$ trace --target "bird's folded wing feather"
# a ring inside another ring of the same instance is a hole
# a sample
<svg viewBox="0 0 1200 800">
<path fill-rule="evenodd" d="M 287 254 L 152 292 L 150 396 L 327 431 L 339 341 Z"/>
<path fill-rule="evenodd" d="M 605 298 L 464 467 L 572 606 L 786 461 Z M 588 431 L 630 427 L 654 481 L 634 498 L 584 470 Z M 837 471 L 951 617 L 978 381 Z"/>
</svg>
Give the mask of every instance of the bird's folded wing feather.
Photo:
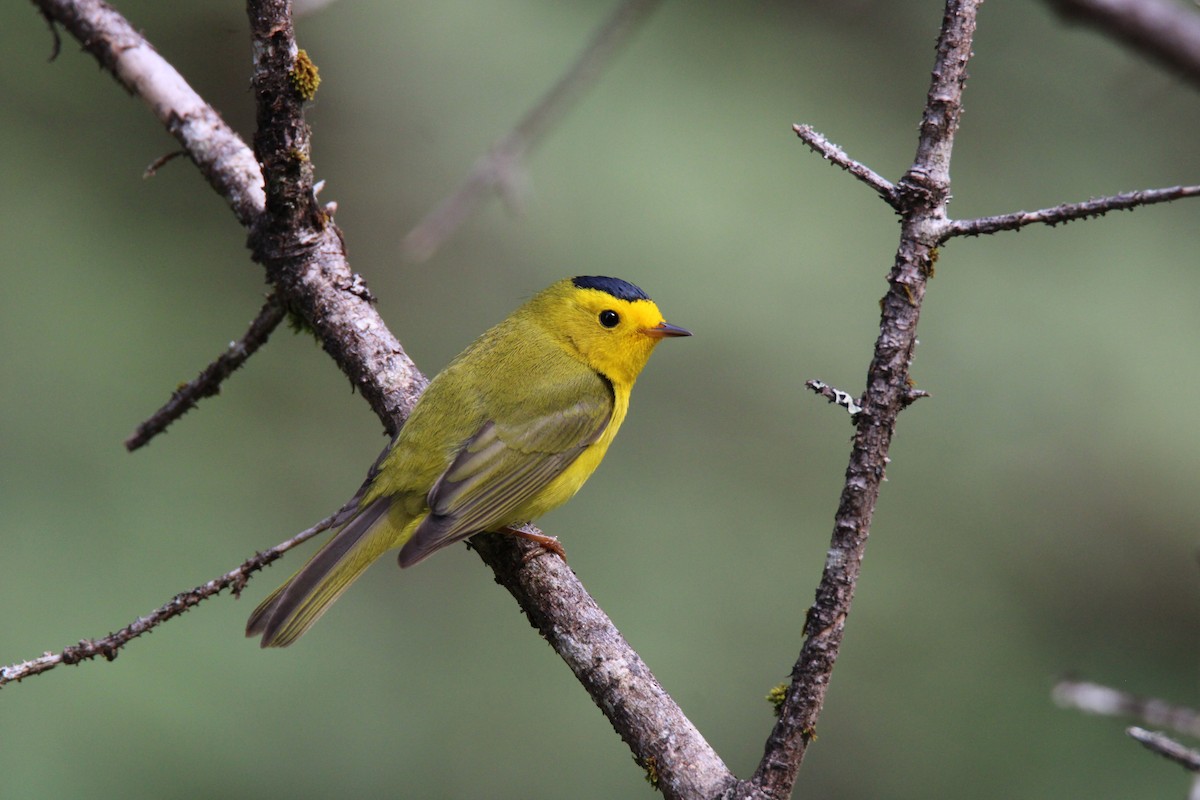
<svg viewBox="0 0 1200 800">
<path fill-rule="evenodd" d="M 586 398 L 565 405 L 556 411 L 545 411 L 534 417 L 505 423 L 489 420 L 468 441 L 428 494 L 429 512 L 400 551 L 401 566 L 414 564 L 441 548 L 498 525 L 521 521 L 511 517 L 567 469 L 603 432 L 610 421 L 614 405 L 610 389 L 604 381 L 603 391 L 586 393 Z"/>
</svg>

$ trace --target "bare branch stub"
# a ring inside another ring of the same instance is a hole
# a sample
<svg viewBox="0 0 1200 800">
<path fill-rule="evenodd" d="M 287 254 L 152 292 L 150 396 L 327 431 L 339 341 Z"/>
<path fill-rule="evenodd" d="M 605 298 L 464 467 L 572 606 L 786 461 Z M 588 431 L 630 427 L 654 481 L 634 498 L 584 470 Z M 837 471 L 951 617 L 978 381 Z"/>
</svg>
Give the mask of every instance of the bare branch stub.
<svg viewBox="0 0 1200 800">
<path fill-rule="evenodd" d="M 1149 731 L 1135 726 L 1127 729 L 1126 733 L 1148 749 L 1162 756 L 1179 764 L 1189 771 L 1195 773 L 1200 773 L 1200 750 L 1191 749 L 1161 733 Z"/>
<path fill-rule="evenodd" d="M 166 153 L 154 160 L 151 164 L 147 166 L 143 173 L 143 179 L 153 178 L 161 168 L 174 159 L 182 156 L 186 157 L 187 153 L 182 150 L 177 150 Z"/>
<path fill-rule="evenodd" d="M 846 392 L 837 389 L 819 380 L 808 380 L 805 384 L 806 388 L 823 397 L 830 403 L 845 408 L 852 418 L 856 418 L 862 411 L 861 398 L 856 398 Z"/>
<path fill-rule="evenodd" d="M 902 397 L 902 403 L 905 408 L 920 399 L 931 396 L 929 392 L 911 387 Z"/>
<path fill-rule="evenodd" d="M 899 210 L 896 188 L 892 183 L 876 173 L 865 165 L 851 158 L 839 147 L 808 125 L 795 124 L 793 130 L 801 140 L 812 150 L 827 160 L 846 171 L 856 178 L 869 186 L 892 207 Z"/>
</svg>

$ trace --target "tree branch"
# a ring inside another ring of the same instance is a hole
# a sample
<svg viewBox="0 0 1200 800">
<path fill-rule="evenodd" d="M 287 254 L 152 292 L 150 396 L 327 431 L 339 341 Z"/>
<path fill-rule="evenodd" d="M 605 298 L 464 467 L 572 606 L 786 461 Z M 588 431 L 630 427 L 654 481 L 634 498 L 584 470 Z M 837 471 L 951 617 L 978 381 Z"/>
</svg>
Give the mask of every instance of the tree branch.
<svg viewBox="0 0 1200 800">
<path fill-rule="evenodd" d="M 1003 231 L 1018 230 L 1028 225 L 1039 224 L 1054 226 L 1072 221 L 1101 216 L 1115 210 L 1131 210 L 1137 207 L 1171 201 L 1184 198 L 1200 196 L 1200 184 L 1129 192 L 1076 203 L 1070 203 L 1031 212 L 1021 211 L 1009 214 L 966 220 L 953 220 L 948 223 L 939 238 L 939 244 L 955 236 L 975 236 Z"/>
<path fill-rule="evenodd" d="M 1068 22 L 1081 22 L 1091 25 L 1184 77 L 1194 85 L 1200 87 L 1200 15 L 1194 9 L 1172 0 L 1047 0 L 1048 4 Z"/>
<path fill-rule="evenodd" d="M 47 20 L 61 25 L 116 78 L 127 91 L 145 102 L 155 116 L 178 141 L 215 190 L 228 201 L 239 221 L 247 226 L 261 213 L 264 203 L 261 174 L 251 152 L 220 117 L 118 12 L 102 0 L 33 0 Z"/>
<path fill-rule="evenodd" d="M 1133 718 L 1146 725 L 1157 727 L 1166 727 L 1183 734 L 1200 738 L 1200 711 L 1189 707 L 1174 705 L 1157 698 L 1140 696 L 1089 681 L 1061 680 L 1052 689 L 1053 700 L 1061 707 L 1104 716 L 1123 716 Z"/>
<path fill-rule="evenodd" d="M 262 173 L 253 153 L 217 114 L 119 13 L 101 0 L 32 0 L 49 20 L 62 25 L 133 95 L 142 100 L 177 139 L 215 191 L 227 201 L 239 221 L 248 229 L 257 224 L 266 207 Z M 295 280 L 296 286 L 279 294 L 286 307 L 308 320 L 320 320 L 313 326 L 327 352 L 351 379 L 391 434 L 423 391 L 424 378 L 375 311 L 365 283 L 349 269 L 337 228 L 329 225 L 309 248 L 323 257 Z"/>
<path fill-rule="evenodd" d="M 977 0 L 949 0 L 946 5 L 915 161 L 895 189 L 903 217 L 900 244 L 888 279 L 890 287 L 882 302 L 880 333 L 868 372 L 862 410 L 856 417 L 856 433 L 824 570 L 805 624 L 805 639 L 775 725 L 767 741 L 764 755 L 752 779 L 738 786 L 736 797 L 765 796 L 781 798 L 789 795 L 809 743 L 813 740 L 831 675 L 838 655 L 861 564 L 897 418 L 909 395 L 908 373 L 916 342 L 916 330 L 927 281 L 932 272 L 937 234 L 945 220 L 945 203 L 950 191 L 949 167 L 976 20 Z"/>
<path fill-rule="evenodd" d="M 141 617 L 119 630 L 99 639 L 86 639 L 57 653 L 46 653 L 38 658 L 0 668 L 0 687 L 47 671 L 61 664 L 74 665 L 100 656 L 111 662 L 116 658 L 120 649 L 136 638 L 165 622 L 184 613 L 204 600 L 218 594 L 226 588 L 231 588 L 235 596 L 239 595 L 250 575 L 278 559 L 285 553 L 335 524 L 339 515 L 335 513 L 314 526 L 265 551 L 257 553 L 236 568 L 193 589 L 179 594 L 147 616 Z"/>
<path fill-rule="evenodd" d="M 899 209 L 895 186 L 866 166 L 851 158 L 839 147 L 808 125 L 795 124 L 793 130 L 801 140 L 812 150 L 825 159 L 838 166 L 872 188 L 886 202 L 894 208 Z"/>
<path fill-rule="evenodd" d="M 199 400 L 219 394 L 222 382 L 245 363 L 248 358 L 262 346 L 285 316 L 285 310 L 274 293 L 267 300 L 245 335 L 239 340 L 231 343 L 227 349 L 196 378 L 178 388 L 167 403 L 141 424 L 124 442 L 126 449 L 131 452 L 149 443 L 152 438 L 165 430 L 173 422 L 197 405 Z"/>
<path fill-rule="evenodd" d="M 564 561 L 556 557 L 539 557 L 525 563 L 529 556 L 543 549 L 538 545 L 520 540 L 514 545 L 513 538 L 497 534 L 479 534 L 469 542 L 496 574 L 496 578 L 516 599 L 529 620 L 566 663 L 630 749 L 654 786 L 667 798 L 715 798 L 733 787 L 736 778 L 658 682 L 638 654 L 631 648 L 598 604 L 586 593 Z"/>
<path fill-rule="evenodd" d="M 255 142 L 267 176 L 266 191 L 253 154 L 226 127 L 221 159 L 204 160 L 214 149 L 212 142 L 187 136 L 180 141 L 214 187 L 229 201 L 241 222 L 251 229 L 252 254 L 265 266 L 284 306 L 307 321 L 331 356 L 361 392 L 390 433 L 398 429 L 427 383 L 378 315 L 364 282 L 350 270 L 339 230 L 313 196 L 306 127 L 302 115 L 304 97 L 293 81 L 298 68 L 316 77 L 300 60 L 284 0 L 252 0 L 248 8 L 256 48 L 254 85 L 260 123 Z M 514 537 L 478 537 L 480 554 L 495 568 L 498 581 L 512 592 L 545 637 L 567 662 L 667 797 L 714 796 L 733 783 L 733 777 L 560 559 L 523 559 L 526 551 Z M 196 118 L 220 121 L 119 14 L 97 0 L 33 0 L 51 20 L 59 21 L 129 87 L 137 96 L 161 98 L 152 105 L 161 120 L 176 120 L 184 115 L 170 103 L 182 97 Z M 134 637 L 225 588 L 245 580 L 240 568 L 205 585 L 195 600 L 172 600 L 169 613 L 139 619 L 128 627 Z M 69 660 L 116 653 L 105 643 L 63 656 L 49 655 L 4 671 L 8 680 L 18 680 Z M 296 539 L 267 552 L 291 548 Z M 637 725 L 626 711 L 637 708 Z M 117 30 L 117 42 L 103 38 Z M 134 62 L 125 61 L 129 53 L 139 54 Z M 145 67 L 151 54 L 154 68 Z"/>
<path fill-rule="evenodd" d="M 660 4 L 663 0 L 625 0 L 594 33 L 592 39 L 572 65 L 521 119 L 513 130 L 495 144 L 475 164 L 459 188 L 418 223 L 405 237 L 403 248 L 406 258 L 415 261 L 427 260 L 471 214 L 490 191 L 495 190 L 514 202 L 520 196 L 522 159 L 594 83 L 612 59 Z"/>
<path fill-rule="evenodd" d="M 1191 772 L 1200 772 L 1200 751 L 1186 747 L 1161 733 L 1153 732 L 1134 726 L 1126 730 L 1127 735 L 1139 742 L 1148 749 L 1179 764 Z"/>
</svg>

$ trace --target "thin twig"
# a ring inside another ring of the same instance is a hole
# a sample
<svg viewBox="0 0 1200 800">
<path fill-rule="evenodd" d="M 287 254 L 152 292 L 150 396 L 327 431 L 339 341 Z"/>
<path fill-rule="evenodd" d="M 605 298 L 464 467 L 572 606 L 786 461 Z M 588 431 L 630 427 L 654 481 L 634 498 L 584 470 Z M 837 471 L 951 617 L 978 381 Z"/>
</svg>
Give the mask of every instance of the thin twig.
<svg viewBox="0 0 1200 800">
<path fill-rule="evenodd" d="M 894 208 L 899 208 L 895 185 L 863 164 L 851 158 L 839 147 L 808 125 L 795 124 L 792 129 L 808 147 L 832 163 L 838 166 L 869 186 L 883 199 Z"/>
<path fill-rule="evenodd" d="M 1011 230 L 1018 230 L 1028 225 L 1039 224 L 1054 226 L 1076 220 L 1102 216 L 1111 211 L 1131 210 L 1137 207 L 1172 201 L 1179 199 L 1200 196 L 1200 184 L 1128 192 L 1077 203 L 1070 203 L 1030 212 L 1020 211 L 1009 214 L 966 220 L 953 220 L 948 223 L 939 239 L 940 244 L 955 236 L 973 236 Z"/>
<path fill-rule="evenodd" d="M 151 164 L 147 166 L 143 173 L 143 178 L 148 179 L 157 175 L 158 170 L 175 158 L 188 155 L 184 150 L 176 150 L 167 153 L 155 159 Z"/>
<path fill-rule="evenodd" d="M 902 216 L 900 243 L 889 278 L 889 290 L 882 302 L 880 332 L 868 372 L 862 412 L 856 417 L 856 433 L 823 573 L 804 625 L 806 637 L 779 710 L 779 718 L 766 743 L 764 755 L 752 778 L 737 785 L 734 797 L 789 797 L 809 743 L 815 739 L 817 723 L 841 644 L 861 565 L 898 415 L 910 393 L 908 374 L 915 348 L 920 310 L 935 256 L 936 232 L 945 219 L 945 204 L 950 192 L 950 159 L 961 112 L 961 101 L 975 27 L 978 0 L 947 0 L 914 163 L 895 189 Z"/>
<path fill-rule="evenodd" d="M 250 575 L 278 559 L 282 555 L 333 525 L 339 516 L 338 512 L 291 538 L 265 551 L 257 553 L 238 567 L 191 590 L 179 594 L 147 616 L 141 617 L 119 630 L 99 639 L 85 639 L 56 653 L 47 653 L 38 658 L 0 668 L 0 687 L 47 671 L 61 664 L 75 664 L 100 657 L 110 662 L 116 658 L 120 649 L 131 641 L 170 619 L 179 616 L 204 600 L 230 588 L 235 596 L 239 595 Z"/>
<path fill-rule="evenodd" d="M 924 390 L 909 386 L 907 390 L 902 394 L 901 399 L 902 406 L 906 407 L 923 398 L 930 397 L 930 393 Z"/>
<path fill-rule="evenodd" d="M 1200 88 L 1200 15 L 1195 8 L 1175 0 L 1046 0 L 1066 21 L 1087 23 L 1182 76 Z"/>
<path fill-rule="evenodd" d="M 515 205 L 519 205 L 523 158 L 594 83 L 619 51 L 663 0 L 625 0 L 597 30 L 589 43 L 573 64 L 521 119 L 513 130 L 495 144 L 477 161 L 460 187 L 417 224 L 405 237 L 403 247 L 405 257 L 413 262 L 427 260 L 470 215 L 491 190 L 496 189 Z"/>
<path fill-rule="evenodd" d="M 1148 749 L 1179 764 L 1191 772 L 1200 772 L 1200 751 L 1189 748 L 1161 733 L 1153 732 L 1134 726 L 1126 730 L 1127 735 L 1139 742 Z"/>
<path fill-rule="evenodd" d="M 173 422 L 195 407 L 201 399 L 219 394 L 222 382 L 245 363 L 251 355 L 267 341 L 270 335 L 286 315 L 283 305 L 279 302 L 276 294 L 271 294 L 243 337 L 231 343 L 225 351 L 193 380 L 180 386 L 172 395 L 169 401 L 138 427 L 124 442 L 126 449 L 131 452 L 149 443 L 152 438 L 165 430 Z"/>
<path fill-rule="evenodd" d="M 1052 688 L 1052 698 L 1061 707 L 1096 715 L 1130 717 L 1148 726 L 1169 728 L 1176 732 L 1200 738 L 1200 711 L 1189 707 L 1174 705 L 1157 698 L 1141 696 L 1092 682 L 1071 680 L 1061 680 Z"/>
</svg>

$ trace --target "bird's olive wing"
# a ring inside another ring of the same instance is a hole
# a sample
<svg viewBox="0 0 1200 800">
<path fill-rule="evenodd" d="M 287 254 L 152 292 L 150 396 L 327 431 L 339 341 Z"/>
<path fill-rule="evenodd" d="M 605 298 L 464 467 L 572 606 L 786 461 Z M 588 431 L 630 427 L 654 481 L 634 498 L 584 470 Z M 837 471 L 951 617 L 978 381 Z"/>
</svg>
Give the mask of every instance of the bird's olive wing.
<svg viewBox="0 0 1200 800">
<path fill-rule="evenodd" d="M 603 392 L 572 403 L 558 410 L 510 422 L 487 421 L 465 445 L 428 494 L 429 515 L 420 523 L 398 556 L 402 567 L 412 565 L 439 549 L 481 531 L 525 520 L 517 518 L 538 495 L 582 454 L 587 446 L 595 442 L 609 424 L 614 406 L 612 391 L 605 381 Z"/>
</svg>

